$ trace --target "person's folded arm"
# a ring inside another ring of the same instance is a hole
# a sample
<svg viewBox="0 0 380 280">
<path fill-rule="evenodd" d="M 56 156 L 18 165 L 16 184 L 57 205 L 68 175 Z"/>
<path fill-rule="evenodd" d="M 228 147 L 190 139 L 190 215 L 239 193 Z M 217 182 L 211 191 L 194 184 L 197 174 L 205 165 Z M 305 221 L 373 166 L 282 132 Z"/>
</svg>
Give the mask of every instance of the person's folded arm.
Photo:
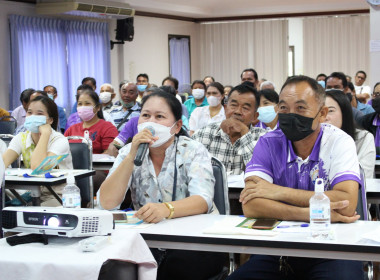
<svg viewBox="0 0 380 280">
<path fill-rule="evenodd" d="M 271 218 L 281 220 L 297 221 L 301 221 L 310 222 L 310 211 L 308 207 L 299 207 L 290 205 L 280 202 L 262 198 L 255 198 L 243 205 L 243 212 L 245 217 L 258 218 Z M 337 222 L 350 223 L 354 222 L 360 218 L 360 216 L 355 214 L 348 216 L 346 216 L 339 213 L 345 209 L 349 206 L 349 201 L 345 200 L 344 201 L 332 202 L 330 203 L 331 211 L 331 222 Z"/>
<path fill-rule="evenodd" d="M 288 204 L 300 207 L 308 207 L 310 198 L 314 195 L 314 192 L 305 190 L 295 189 L 288 187 L 283 187 L 269 182 L 257 176 L 252 176 L 247 178 L 246 179 L 246 185 L 240 196 L 240 201 L 243 205 L 253 198 L 264 198 L 287 203 Z M 358 183 L 355 181 L 350 180 L 337 183 L 332 190 L 324 192 L 329 198 L 331 202 L 347 200 L 349 201 L 349 207 L 339 210 L 340 215 L 352 216 L 356 210 L 358 191 Z"/>
</svg>

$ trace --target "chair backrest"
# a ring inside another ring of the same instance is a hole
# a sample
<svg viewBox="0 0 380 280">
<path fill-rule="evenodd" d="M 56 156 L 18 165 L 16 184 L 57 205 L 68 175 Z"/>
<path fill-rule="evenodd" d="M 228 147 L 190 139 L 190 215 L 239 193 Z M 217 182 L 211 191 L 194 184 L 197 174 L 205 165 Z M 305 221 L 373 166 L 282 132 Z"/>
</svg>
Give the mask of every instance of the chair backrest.
<svg viewBox="0 0 380 280">
<path fill-rule="evenodd" d="M 68 136 L 67 139 L 70 140 L 81 140 L 81 143 L 69 143 L 72 157 L 73 167 L 75 169 L 87 169 L 92 170 L 92 143 L 86 139 L 82 137 L 78 136 Z M 77 185 L 80 189 L 82 202 L 82 207 L 86 207 L 89 202 L 91 203 L 91 207 L 93 207 L 93 188 L 92 177 L 86 177 L 88 178 L 77 179 L 76 181 Z"/>
<path fill-rule="evenodd" d="M 0 118 L 0 134 L 11 134 L 11 135 L 15 134 L 15 133 L 17 126 L 17 121 L 14 117 L 10 116 L 4 116 Z"/>
<path fill-rule="evenodd" d="M 224 165 L 217 158 L 213 157 L 212 157 L 211 161 L 213 170 L 213 174 L 215 178 L 214 197 L 214 202 L 220 214 L 229 215 L 230 211 L 229 205 L 228 194 L 227 177 Z"/>
<path fill-rule="evenodd" d="M 361 187 L 359 188 L 358 195 L 358 199 L 356 212 L 360 215 L 360 220 L 367 220 L 369 219 L 368 214 L 368 205 L 366 195 L 366 183 L 364 170 L 360 164 L 360 175 L 362 183 Z"/>
</svg>

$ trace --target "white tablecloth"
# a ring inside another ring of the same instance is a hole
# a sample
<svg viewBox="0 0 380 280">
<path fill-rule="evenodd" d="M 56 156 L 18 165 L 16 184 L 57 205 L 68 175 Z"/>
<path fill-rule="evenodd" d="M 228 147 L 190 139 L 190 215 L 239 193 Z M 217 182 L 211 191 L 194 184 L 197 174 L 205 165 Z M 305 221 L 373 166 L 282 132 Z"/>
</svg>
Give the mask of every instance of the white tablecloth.
<svg viewBox="0 0 380 280">
<path fill-rule="evenodd" d="M 111 259 L 127 261 L 139 264 L 138 269 L 139 279 L 147 280 L 156 279 L 157 265 L 147 245 L 141 236 L 138 232 L 122 230 L 122 231 L 115 230 L 111 237 L 110 244 L 108 244 L 96 252 L 83 252 L 78 249 L 78 242 L 83 239 L 78 238 L 50 237 L 48 246 L 41 243 L 35 243 L 12 246 L 8 245 L 5 239 L 0 239 L 0 279 L 9 280 L 65 280 L 69 279 L 92 280 L 97 280 L 102 265 L 107 259 Z"/>
</svg>

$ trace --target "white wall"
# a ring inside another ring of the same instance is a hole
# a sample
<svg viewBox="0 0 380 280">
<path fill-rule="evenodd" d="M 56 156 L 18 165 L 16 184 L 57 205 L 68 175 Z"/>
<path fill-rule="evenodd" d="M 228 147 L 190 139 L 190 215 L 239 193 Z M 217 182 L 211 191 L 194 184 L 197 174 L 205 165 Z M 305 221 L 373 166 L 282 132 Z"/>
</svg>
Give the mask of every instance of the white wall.
<svg viewBox="0 0 380 280">
<path fill-rule="evenodd" d="M 294 46 L 295 57 L 295 75 L 299 75 L 303 74 L 303 19 L 301 18 L 289 18 L 288 21 L 289 46 Z"/>
<path fill-rule="evenodd" d="M 151 82 L 160 86 L 163 79 L 169 75 L 169 51 L 168 34 L 179 35 L 186 35 L 190 36 L 191 63 L 191 79 L 203 78 L 198 75 L 200 71 L 199 54 L 199 24 L 191 22 L 145 17 L 136 16 L 134 20 L 134 26 L 135 34 L 132 42 L 125 42 L 125 45 L 116 45 L 111 52 L 111 69 L 112 83 L 115 87 L 123 80 L 128 80 L 135 83 L 136 77 L 139 73 L 148 73 Z M 111 24 L 110 31 L 110 39 L 115 40 L 115 21 Z"/>
<path fill-rule="evenodd" d="M 8 16 L 12 14 L 27 15 L 34 15 L 35 13 L 34 5 L 30 4 L 19 3 L 13 2 L 4 1 L 0 0 L 0 107 L 7 109 L 15 109 L 13 108 L 9 108 L 10 81 L 10 46 Z"/>
</svg>

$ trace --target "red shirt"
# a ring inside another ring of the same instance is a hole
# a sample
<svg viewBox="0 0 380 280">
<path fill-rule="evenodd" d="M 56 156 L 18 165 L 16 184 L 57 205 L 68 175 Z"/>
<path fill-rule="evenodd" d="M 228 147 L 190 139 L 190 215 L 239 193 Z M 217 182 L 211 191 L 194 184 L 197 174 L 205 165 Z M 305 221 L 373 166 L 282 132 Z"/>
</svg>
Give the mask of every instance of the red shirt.
<svg viewBox="0 0 380 280">
<path fill-rule="evenodd" d="M 88 128 L 83 128 L 83 122 L 75 124 L 69 127 L 64 134 L 64 136 L 79 136 L 84 137 L 84 131 L 88 130 L 91 141 L 92 139 L 93 151 L 94 154 L 100 154 L 107 150 L 109 145 L 114 139 L 118 134 L 118 130 L 113 124 L 102 119 L 100 119 L 97 123 L 92 126 Z M 70 140 L 70 142 L 80 142 L 77 140 Z"/>
</svg>

